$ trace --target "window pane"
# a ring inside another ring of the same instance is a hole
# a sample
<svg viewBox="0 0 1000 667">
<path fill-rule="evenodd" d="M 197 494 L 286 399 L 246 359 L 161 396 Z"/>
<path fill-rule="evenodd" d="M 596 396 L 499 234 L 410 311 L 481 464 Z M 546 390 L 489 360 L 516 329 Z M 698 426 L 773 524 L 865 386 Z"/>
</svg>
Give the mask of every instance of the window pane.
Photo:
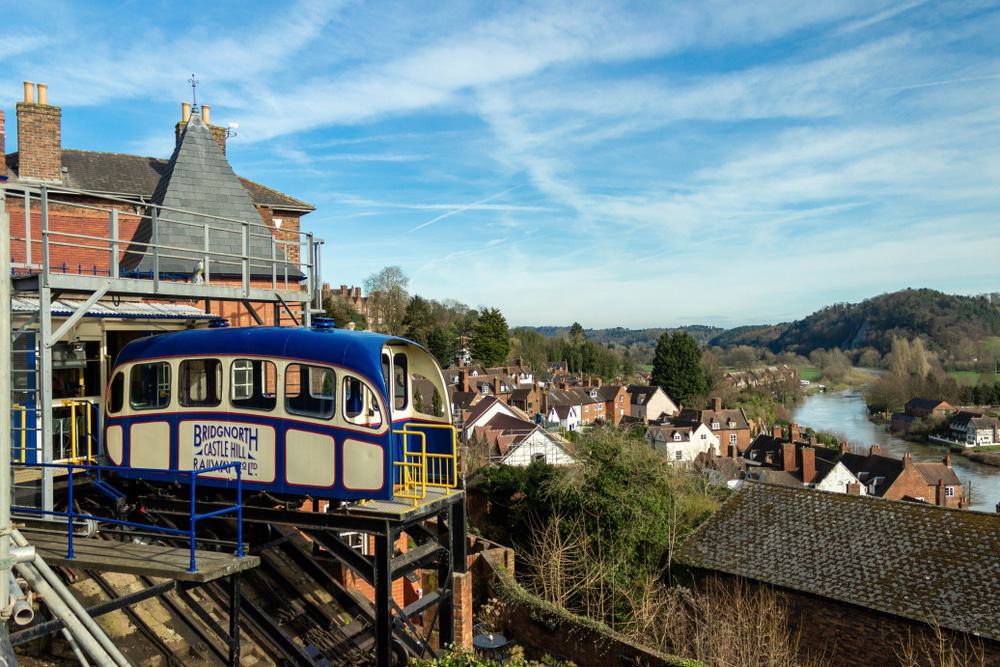
<svg viewBox="0 0 1000 667">
<path fill-rule="evenodd" d="M 357 378 L 347 376 L 342 381 L 344 389 L 344 418 L 351 424 L 374 428 L 380 428 L 382 424 L 382 417 L 376 395 L 369 385 Z"/>
<path fill-rule="evenodd" d="M 144 409 L 165 408 L 170 404 L 170 366 L 165 362 L 155 362 L 133 366 L 130 377 L 130 403 L 134 409 Z"/>
<path fill-rule="evenodd" d="M 335 376 L 332 369 L 301 364 L 288 364 L 285 373 L 285 406 L 287 411 L 293 414 L 326 419 L 332 418 L 335 406 Z"/>
<path fill-rule="evenodd" d="M 407 358 L 404 354 L 398 353 L 393 357 L 393 385 L 394 409 L 403 409 L 407 407 L 408 385 Z"/>
<path fill-rule="evenodd" d="M 277 372 L 275 364 L 269 361 L 257 359 L 238 359 L 233 361 L 231 375 L 231 402 L 233 406 L 245 409 L 264 410 L 270 411 L 276 407 L 276 384 Z"/>
<path fill-rule="evenodd" d="M 181 385 L 180 390 L 180 404 L 186 407 L 213 407 L 221 404 L 221 362 L 216 359 L 193 359 L 180 362 Z"/>
<path fill-rule="evenodd" d="M 124 402 L 124 374 L 118 371 L 112 381 L 109 394 L 109 405 L 108 407 L 109 413 L 117 413 L 122 410 Z"/>
</svg>

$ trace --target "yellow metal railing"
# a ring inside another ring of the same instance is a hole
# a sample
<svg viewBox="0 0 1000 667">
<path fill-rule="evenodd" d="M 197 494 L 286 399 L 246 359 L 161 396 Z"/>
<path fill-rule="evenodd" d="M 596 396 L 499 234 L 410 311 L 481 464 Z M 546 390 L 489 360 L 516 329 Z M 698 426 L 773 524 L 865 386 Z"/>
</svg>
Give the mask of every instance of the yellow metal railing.
<svg viewBox="0 0 1000 667">
<path fill-rule="evenodd" d="M 457 432 L 454 426 L 447 424 L 406 424 L 401 430 L 393 430 L 392 434 L 401 435 L 403 439 L 403 459 L 394 464 L 400 472 L 399 481 L 395 489 L 395 495 L 400 498 L 409 499 L 416 505 L 427 496 L 427 488 L 452 489 L 457 487 Z M 451 453 L 427 453 L 426 448 L 427 434 L 421 431 L 426 428 L 451 430 Z M 412 438 L 419 438 L 419 449 L 412 448 Z"/>
<path fill-rule="evenodd" d="M 393 463 L 400 471 L 400 481 L 394 490 L 394 495 L 398 497 L 411 500 L 414 506 L 418 505 L 420 500 L 426 497 L 427 464 L 426 443 L 426 434 L 407 430 L 404 426 L 403 430 L 393 430 L 392 434 L 403 435 L 403 460 Z M 414 451 L 410 450 L 410 436 L 420 437 L 420 451 Z"/>
<path fill-rule="evenodd" d="M 14 463 L 26 463 L 27 435 L 27 407 L 20 404 L 12 404 L 12 411 L 20 411 L 21 415 L 20 420 L 20 453 L 19 457 L 14 457 Z"/>
<path fill-rule="evenodd" d="M 70 438 L 71 450 L 70 457 L 62 462 L 81 463 L 88 463 L 97 462 L 93 450 L 93 404 L 87 401 L 64 401 L 63 405 L 70 408 Z M 81 436 L 78 429 L 77 422 L 77 408 L 82 408 L 85 419 L 86 428 L 82 435 L 86 442 L 86 456 L 80 456 L 78 444 Z"/>
<path fill-rule="evenodd" d="M 427 471 L 426 486 L 433 488 L 453 489 L 457 487 L 457 430 L 452 424 L 441 424 L 421 423 L 419 424 L 405 424 L 403 431 L 411 428 L 416 429 L 432 429 L 449 430 L 451 434 L 451 452 L 446 454 L 434 453 L 426 454 L 427 462 Z M 410 433 L 419 433 L 419 430 L 411 430 Z"/>
</svg>

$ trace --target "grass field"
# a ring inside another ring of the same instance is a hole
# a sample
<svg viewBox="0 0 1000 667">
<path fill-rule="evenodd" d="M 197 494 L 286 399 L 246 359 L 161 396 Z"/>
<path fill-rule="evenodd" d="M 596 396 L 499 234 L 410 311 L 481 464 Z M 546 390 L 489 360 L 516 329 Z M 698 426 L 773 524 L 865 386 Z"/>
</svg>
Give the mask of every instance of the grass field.
<svg viewBox="0 0 1000 667">
<path fill-rule="evenodd" d="M 973 386 L 980 383 L 992 383 L 1000 381 L 1000 376 L 994 373 L 982 373 L 975 371 L 948 371 L 948 374 L 955 379 L 960 386 Z"/>
<path fill-rule="evenodd" d="M 822 373 L 820 368 L 814 366 L 802 365 L 793 366 L 798 372 L 802 380 L 803 379 L 812 382 L 817 382 L 821 379 Z"/>
</svg>

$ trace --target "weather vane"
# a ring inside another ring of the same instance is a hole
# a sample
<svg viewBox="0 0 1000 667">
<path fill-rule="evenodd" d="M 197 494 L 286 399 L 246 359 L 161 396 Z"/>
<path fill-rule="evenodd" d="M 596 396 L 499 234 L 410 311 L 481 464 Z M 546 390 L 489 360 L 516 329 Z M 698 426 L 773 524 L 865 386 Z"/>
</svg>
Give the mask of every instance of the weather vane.
<svg viewBox="0 0 1000 667">
<path fill-rule="evenodd" d="M 188 79 L 188 83 L 192 86 L 192 108 L 197 108 L 196 89 L 200 82 L 195 78 L 195 74 L 193 72 L 190 79 Z"/>
</svg>

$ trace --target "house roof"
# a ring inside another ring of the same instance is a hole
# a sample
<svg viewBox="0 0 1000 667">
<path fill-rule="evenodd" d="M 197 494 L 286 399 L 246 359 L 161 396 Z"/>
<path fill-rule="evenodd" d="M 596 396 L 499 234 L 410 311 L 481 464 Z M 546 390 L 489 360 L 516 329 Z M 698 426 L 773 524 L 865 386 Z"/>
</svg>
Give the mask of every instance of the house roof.
<svg viewBox="0 0 1000 667">
<path fill-rule="evenodd" d="M 953 414 L 949 422 L 952 425 L 960 425 L 962 426 L 967 425 L 974 419 L 982 417 L 982 413 L 967 411 L 963 410 Z"/>
<path fill-rule="evenodd" d="M 996 612 L 996 600 L 1000 599 L 1000 516 L 882 499 L 748 482 L 686 540 L 678 555 L 678 561 L 689 566 L 731 574 L 926 623 L 938 622 L 942 627 L 1000 640 L 1000 616 Z"/>
<path fill-rule="evenodd" d="M 661 387 L 642 385 L 628 385 L 626 389 L 630 396 L 630 403 L 633 405 L 646 405 L 653 397 L 657 391 L 662 391 Z"/>
<path fill-rule="evenodd" d="M 907 402 L 906 407 L 908 409 L 919 409 L 932 411 L 941 407 L 942 406 L 948 406 L 947 402 L 937 399 L 933 399 L 917 397 Z"/>
<path fill-rule="evenodd" d="M 155 303 L 127 301 L 116 304 L 102 301 L 90 306 L 83 317 L 131 319 L 154 319 L 205 320 L 217 319 L 217 315 L 207 313 L 196 307 L 184 304 Z M 84 300 L 59 299 L 51 302 L 50 313 L 56 317 L 69 317 L 84 304 Z M 12 311 L 16 313 L 37 313 L 39 308 L 38 299 L 26 297 L 16 297 L 11 299 Z"/>
<path fill-rule="evenodd" d="M 531 388 L 519 388 L 511 391 L 510 396 L 511 401 L 526 401 L 530 397 L 530 393 L 534 390 Z"/>
<path fill-rule="evenodd" d="M 935 462 L 915 462 L 914 465 L 921 473 L 929 485 L 936 485 L 940 479 L 946 486 L 961 486 L 961 482 L 954 470 L 941 462 Z"/>
<path fill-rule="evenodd" d="M 450 394 L 450 400 L 453 405 L 460 409 L 467 409 L 472 407 L 473 403 L 478 396 L 477 392 L 452 391 Z"/>
<path fill-rule="evenodd" d="M 995 417 L 988 417 L 985 416 L 981 417 L 974 417 L 969 420 L 969 425 L 976 429 L 994 429 L 1000 427 L 1000 421 Z"/>
<path fill-rule="evenodd" d="M 504 413 L 498 413 L 492 417 L 483 425 L 489 428 L 503 431 L 505 433 L 523 433 L 532 431 L 538 427 L 535 424 L 529 421 Z"/>
<path fill-rule="evenodd" d="M 166 159 L 126 154 L 68 149 L 62 149 L 62 160 L 64 185 L 72 189 L 145 198 L 151 197 L 169 163 Z M 238 177 L 240 182 L 248 191 L 254 203 L 280 210 L 309 212 L 315 210 L 315 206 L 248 179 Z M 7 166 L 12 175 L 16 177 L 19 164 L 17 152 L 6 155 Z"/>
<path fill-rule="evenodd" d="M 499 400 L 492 396 L 487 396 L 471 407 L 470 413 L 464 422 L 467 425 L 471 424 L 476 420 L 492 405 Z"/>
<path fill-rule="evenodd" d="M 736 430 L 750 430 L 749 422 L 741 408 L 715 410 L 711 409 L 699 409 L 685 408 L 674 419 L 678 422 L 700 422 L 710 427 L 713 422 L 718 422 L 722 428 Z M 730 420 L 735 423 L 731 427 L 727 425 Z"/>
</svg>

